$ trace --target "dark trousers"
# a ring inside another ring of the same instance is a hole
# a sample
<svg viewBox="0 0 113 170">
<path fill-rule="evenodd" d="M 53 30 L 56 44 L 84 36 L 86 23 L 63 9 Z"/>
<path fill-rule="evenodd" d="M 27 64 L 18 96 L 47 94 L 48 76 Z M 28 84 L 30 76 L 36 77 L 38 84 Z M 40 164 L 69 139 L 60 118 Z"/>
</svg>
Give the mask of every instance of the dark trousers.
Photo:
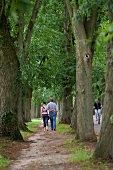
<svg viewBox="0 0 113 170">
<path fill-rule="evenodd" d="M 42 114 L 43 123 L 44 127 L 48 126 L 48 114 Z"/>
</svg>

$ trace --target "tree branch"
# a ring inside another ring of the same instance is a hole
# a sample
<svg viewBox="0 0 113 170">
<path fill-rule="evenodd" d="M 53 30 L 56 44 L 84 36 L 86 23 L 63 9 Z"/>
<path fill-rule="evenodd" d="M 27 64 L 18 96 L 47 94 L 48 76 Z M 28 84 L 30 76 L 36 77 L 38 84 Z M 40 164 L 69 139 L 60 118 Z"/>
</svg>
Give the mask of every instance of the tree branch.
<svg viewBox="0 0 113 170">
<path fill-rule="evenodd" d="M 32 13 L 32 15 L 28 26 L 26 38 L 25 37 L 26 44 L 24 45 L 25 55 L 24 57 L 27 58 L 28 56 L 28 50 L 30 45 L 32 33 L 34 25 L 37 15 L 38 11 L 40 7 L 40 0 L 36 0 Z"/>
<path fill-rule="evenodd" d="M 73 12 L 70 2 L 70 0 L 66 0 L 66 3 L 68 11 L 70 18 L 71 20 L 73 16 Z"/>
<path fill-rule="evenodd" d="M 90 18 L 90 20 L 86 21 L 85 19 L 85 24 L 84 25 L 86 32 L 87 38 L 93 37 L 91 36 L 93 35 L 95 28 L 96 30 L 96 25 L 98 14 L 98 9 L 95 9 L 92 13 L 92 14 Z"/>
</svg>

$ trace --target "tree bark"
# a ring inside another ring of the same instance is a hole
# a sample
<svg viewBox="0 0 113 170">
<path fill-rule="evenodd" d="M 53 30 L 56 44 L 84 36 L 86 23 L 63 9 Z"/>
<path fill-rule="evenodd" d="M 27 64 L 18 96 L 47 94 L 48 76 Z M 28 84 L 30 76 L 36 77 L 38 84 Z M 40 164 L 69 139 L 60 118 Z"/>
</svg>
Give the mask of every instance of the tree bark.
<svg viewBox="0 0 113 170">
<path fill-rule="evenodd" d="M 32 93 L 32 89 L 30 88 L 28 88 L 25 96 L 24 108 L 25 122 L 30 122 L 31 120 L 31 105 Z"/>
<path fill-rule="evenodd" d="M 113 73 L 113 59 L 111 55 L 111 50 L 113 47 L 113 39 L 108 43 L 107 48 L 107 68 L 106 83 L 105 98 L 103 107 L 104 107 L 102 116 L 102 124 L 99 138 L 96 149 L 93 156 L 95 159 L 102 158 L 112 158 L 113 160 L 113 124 L 110 119 L 111 117 L 113 121 L 113 117 L 113 85 L 113 77 L 112 79 Z"/>
<path fill-rule="evenodd" d="M 113 36 L 109 42 L 108 41 L 107 48 L 107 55 L 106 76 L 106 81 L 105 96 L 103 108 L 102 123 L 101 129 L 96 149 L 92 157 L 96 159 L 101 158 L 103 159 L 110 158 L 113 160 L 113 58 L 112 54 L 113 44 Z M 110 2 L 109 0 L 108 9 L 110 22 L 113 22 L 113 13 L 110 7 Z"/>
<path fill-rule="evenodd" d="M 59 101 L 58 102 L 58 118 L 60 121 L 62 114 L 62 104 L 63 106 L 62 101 L 63 100 Z"/>
<path fill-rule="evenodd" d="M 70 87 L 71 82 L 71 78 L 67 77 L 69 76 L 71 77 L 73 76 L 72 73 L 68 72 L 68 76 L 63 79 L 63 95 L 62 100 L 63 98 L 62 103 L 62 112 L 60 120 L 60 123 L 65 123 L 70 124 L 71 122 L 72 112 L 73 108 L 72 99 L 72 87 Z M 68 58 L 72 57 L 74 51 L 73 36 L 71 26 L 71 22 L 69 18 L 69 14 L 67 8 L 65 10 L 65 17 L 67 18 L 64 24 L 65 33 L 66 39 L 65 45 L 66 49 L 66 54 Z M 66 61 L 65 60 L 64 65 L 67 66 L 67 63 L 69 67 L 70 65 L 71 67 L 72 63 L 70 63 Z"/>
<path fill-rule="evenodd" d="M 89 140 L 94 141 L 96 140 L 96 137 L 94 131 L 93 118 L 93 114 L 92 91 L 92 56 L 93 58 L 92 51 L 92 43 L 88 43 L 87 41 L 91 40 L 93 33 L 94 33 L 95 25 L 97 19 L 97 15 L 96 8 L 94 12 L 92 10 L 92 14 L 90 18 L 90 23 L 88 20 L 87 24 L 82 21 L 83 20 L 77 21 L 76 25 L 74 22 L 73 17 L 75 17 L 79 8 L 79 6 L 78 1 L 75 1 L 75 6 L 72 8 L 69 0 L 66 0 L 67 7 L 69 12 L 72 23 L 74 33 L 76 44 L 76 101 L 77 121 L 77 138 L 81 140 L 81 141 L 85 141 Z M 92 29 L 89 30 L 90 32 L 87 31 L 88 23 L 91 24 L 88 26 Z"/>
<path fill-rule="evenodd" d="M 36 108 L 37 118 L 40 118 L 40 111 L 41 105 L 39 104 L 37 104 L 37 110 Z"/>
<path fill-rule="evenodd" d="M 19 9 L 21 10 L 18 10 L 18 17 L 19 15 L 17 24 L 18 30 L 17 39 L 18 45 L 16 49 L 16 51 L 18 58 L 19 59 L 23 57 L 24 47 L 24 40 L 23 36 L 24 28 L 24 13 L 23 9 Z M 27 127 L 25 123 L 24 113 L 23 102 L 23 87 L 21 78 L 22 74 L 21 70 L 20 72 L 19 70 L 19 83 L 18 98 L 18 121 L 19 127 L 21 130 L 28 131 Z M 22 63 L 20 62 L 20 64 L 24 64 Z"/>
<path fill-rule="evenodd" d="M 60 121 L 60 123 L 70 124 L 71 123 L 72 109 L 72 100 L 71 89 L 69 88 L 64 88 L 63 97 L 62 96 L 63 101 L 62 99 L 63 104 L 62 107 L 63 105 L 62 109 L 62 113 Z"/>
<path fill-rule="evenodd" d="M 77 116 L 76 103 L 76 99 L 75 102 L 72 114 L 71 121 L 71 125 L 72 129 L 77 130 Z"/>
<path fill-rule="evenodd" d="M 0 75 L 1 81 L 1 99 L 0 116 L 2 116 L 2 123 L 0 128 L 3 136 L 8 136 L 13 139 L 16 140 L 23 140 L 23 139 L 18 128 L 17 109 L 17 100 L 18 82 L 18 78 L 19 62 L 14 48 L 12 39 L 9 32 L 7 19 L 5 16 L 4 11 L 3 11 L 0 22 L 1 26 L 0 27 L 0 42 L 1 50 L 0 48 L 1 67 Z"/>
</svg>

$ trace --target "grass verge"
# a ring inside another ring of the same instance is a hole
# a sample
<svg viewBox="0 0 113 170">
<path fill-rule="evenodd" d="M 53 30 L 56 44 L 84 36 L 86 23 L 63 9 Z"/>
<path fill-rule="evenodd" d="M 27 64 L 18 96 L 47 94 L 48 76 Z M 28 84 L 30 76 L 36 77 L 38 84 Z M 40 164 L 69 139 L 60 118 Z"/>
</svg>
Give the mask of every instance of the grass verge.
<svg viewBox="0 0 113 170">
<path fill-rule="evenodd" d="M 8 165 L 8 163 L 12 160 L 4 158 L 1 154 L 0 157 L 0 168 L 2 168 Z"/>
<path fill-rule="evenodd" d="M 69 133 L 73 134 L 72 138 L 70 140 L 66 141 L 65 142 L 65 149 L 69 151 L 70 151 L 71 155 L 68 160 L 68 161 L 72 163 L 76 163 L 76 164 L 79 168 L 81 170 L 109 170 L 108 165 L 107 167 L 107 162 L 102 162 L 97 160 L 93 160 L 92 157 L 92 155 L 95 149 L 96 145 L 96 143 L 90 142 L 81 142 L 75 139 L 76 132 L 73 130 L 72 130 L 70 126 L 65 124 L 59 124 L 57 120 L 57 129 L 60 133 L 65 134 L 71 134 Z"/>
</svg>

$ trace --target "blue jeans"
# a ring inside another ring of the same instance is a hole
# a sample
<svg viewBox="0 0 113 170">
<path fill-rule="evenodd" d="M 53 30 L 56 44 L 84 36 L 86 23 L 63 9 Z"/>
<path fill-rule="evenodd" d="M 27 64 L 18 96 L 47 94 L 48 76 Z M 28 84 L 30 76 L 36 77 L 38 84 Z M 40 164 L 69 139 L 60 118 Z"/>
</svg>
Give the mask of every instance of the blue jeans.
<svg viewBox="0 0 113 170">
<path fill-rule="evenodd" d="M 43 122 L 44 127 L 48 126 L 48 114 L 42 114 Z"/>
<path fill-rule="evenodd" d="M 49 112 L 50 120 L 51 131 L 52 130 L 56 130 L 56 112 L 52 111 L 54 112 Z"/>
<path fill-rule="evenodd" d="M 95 109 L 96 120 L 97 118 L 98 120 L 98 124 L 100 124 L 100 119 L 101 113 L 101 109 L 97 109 L 99 110 Z"/>
</svg>

